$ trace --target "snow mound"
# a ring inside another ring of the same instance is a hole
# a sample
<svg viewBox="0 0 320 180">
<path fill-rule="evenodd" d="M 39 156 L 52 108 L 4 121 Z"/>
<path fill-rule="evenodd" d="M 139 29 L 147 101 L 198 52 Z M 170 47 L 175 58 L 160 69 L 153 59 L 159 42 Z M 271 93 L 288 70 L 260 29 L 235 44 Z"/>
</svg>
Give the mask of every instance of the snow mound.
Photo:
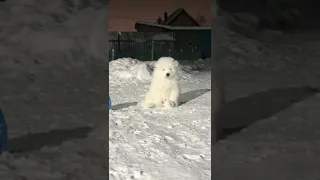
<svg viewBox="0 0 320 180">
<path fill-rule="evenodd" d="M 151 80 L 152 75 L 151 74 L 151 68 L 147 65 L 149 64 L 140 61 L 136 59 L 128 58 L 122 58 L 109 62 L 109 82 L 117 82 L 125 80 L 130 81 L 138 80 L 141 81 L 146 81 Z"/>
<path fill-rule="evenodd" d="M 109 62 L 109 83 L 121 83 L 134 82 L 132 83 L 139 82 L 148 82 L 151 80 L 152 76 L 152 72 L 154 68 L 154 65 L 156 61 L 140 61 L 136 59 L 130 58 L 121 58 L 113 61 Z M 180 65 L 179 78 L 180 80 L 184 81 L 192 79 L 192 75 L 190 73 L 192 70 L 199 69 L 198 65 L 204 67 L 204 65 L 199 65 L 195 64 L 197 65 Z"/>
</svg>

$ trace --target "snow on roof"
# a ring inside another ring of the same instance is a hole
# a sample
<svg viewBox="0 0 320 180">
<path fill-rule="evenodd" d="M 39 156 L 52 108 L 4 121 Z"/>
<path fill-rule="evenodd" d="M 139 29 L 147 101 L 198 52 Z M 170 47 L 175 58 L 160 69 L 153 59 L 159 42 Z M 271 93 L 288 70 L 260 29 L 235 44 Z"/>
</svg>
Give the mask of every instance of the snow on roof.
<svg viewBox="0 0 320 180">
<path fill-rule="evenodd" d="M 158 27 L 171 30 L 211 30 L 211 27 L 195 26 L 172 26 L 161 24 L 153 23 L 151 22 L 137 21 L 136 24 L 139 24 L 153 26 Z"/>
</svg>

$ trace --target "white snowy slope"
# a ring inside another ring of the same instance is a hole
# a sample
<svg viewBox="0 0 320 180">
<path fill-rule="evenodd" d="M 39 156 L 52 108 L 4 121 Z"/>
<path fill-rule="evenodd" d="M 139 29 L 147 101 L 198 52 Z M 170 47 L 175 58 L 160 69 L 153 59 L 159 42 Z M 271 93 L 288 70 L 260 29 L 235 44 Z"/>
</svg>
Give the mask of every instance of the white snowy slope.
<svg viewBox="0 0 320 180">
<path fill-rule="evenodd" d="M 110 81 L 109 90 L 113 105 L 113 109 L 109 115 L 109 179 L 114 180 L 130 179 L 149 180 L 207 180 L 211 179 L 210 172 L 211 168 L 210 163 L 211 153 L 210 135 L 211 117 L 211 94 L 210 90 L 211 82 L 211 76 L 210 72 L 181 72 L 182 101 L 186 100 L 187 102 L 179 107 L 174 109 L 145 109 L 139 104 L 143 98 L 144 94 L 147 90 L 149 84 L 149 80 L 142 80 L 137 74 L 140 69 L 133 66 L 138 66 L 142 67 L 153 62 L 144 63 L 130 58 L 116 60 L 110 63 L 109 75 Z M 128 76 L 121 76 L 126 73 Z"/>
</svg>

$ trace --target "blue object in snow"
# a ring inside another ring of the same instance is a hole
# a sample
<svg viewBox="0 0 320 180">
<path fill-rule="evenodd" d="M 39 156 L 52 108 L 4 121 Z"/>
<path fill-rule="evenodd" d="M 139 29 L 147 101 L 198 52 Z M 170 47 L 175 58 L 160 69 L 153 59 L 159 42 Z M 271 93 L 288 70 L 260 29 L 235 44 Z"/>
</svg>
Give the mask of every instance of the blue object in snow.
<svg viewBox="0 0 320 180">
<path fill-rule="evenodd" d="M 4 116 L 0 108 L 0 154 L 4 152 L 6 150 L 7 142 L 7 128 Z"/>
<path fill-rule="evenodd" d="M 112 105 L 111 100 L 109 95 L 108 97 L 108 106 L 110 111 L 112 107 Z"/>
</svg>

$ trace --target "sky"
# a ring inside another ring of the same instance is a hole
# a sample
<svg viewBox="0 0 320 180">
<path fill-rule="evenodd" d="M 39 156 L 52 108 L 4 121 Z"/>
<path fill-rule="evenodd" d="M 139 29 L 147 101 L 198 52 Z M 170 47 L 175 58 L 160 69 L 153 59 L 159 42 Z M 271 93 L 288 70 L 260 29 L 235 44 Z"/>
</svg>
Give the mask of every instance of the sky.
<svg viewBox="0 0 320 180">
<path fill-rule="evenodd" d="M 109 31 L 136 31 L 134 27 L 136 21 L 146 21 L 155 22 L 159 15 L 163 20 L 164 12 L 168 12 L 168 16 L 175 10 L 179 8 L 183 8 L 194 18 L 200 15 L 204 16 L 206 20 L 205 26 L 210 26 L 211 12 L 211 0 L 159 0 L 109 0 L 109 15 L 108 13 L 109 20 Z"/>
</svg>

